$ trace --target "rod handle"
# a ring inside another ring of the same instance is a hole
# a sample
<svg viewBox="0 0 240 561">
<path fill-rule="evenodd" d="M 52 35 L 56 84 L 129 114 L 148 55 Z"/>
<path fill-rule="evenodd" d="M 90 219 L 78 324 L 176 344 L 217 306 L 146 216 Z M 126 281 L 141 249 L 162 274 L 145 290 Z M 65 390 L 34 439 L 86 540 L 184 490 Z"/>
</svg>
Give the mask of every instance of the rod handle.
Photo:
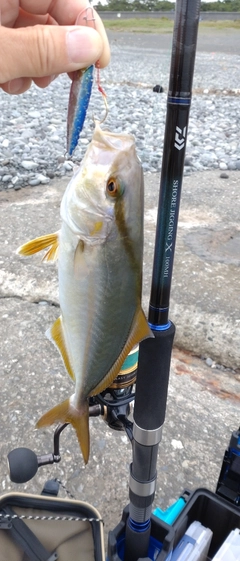
<svg viewBox="0 0 240 561">
<path fill-rule="evenodd" d="M 165 417 L 171 357 L 175 328 L 174 324 L 170 322 L 166 330 L 153 330 L 155 337 L 147 339 L 141 342 L 139 348 L 139 359 L 137 377 L 136 399 L 134 409 L 134 419 L 137 425 L 146 430 L 154 430 L 163 425 Z"/>
</svg>

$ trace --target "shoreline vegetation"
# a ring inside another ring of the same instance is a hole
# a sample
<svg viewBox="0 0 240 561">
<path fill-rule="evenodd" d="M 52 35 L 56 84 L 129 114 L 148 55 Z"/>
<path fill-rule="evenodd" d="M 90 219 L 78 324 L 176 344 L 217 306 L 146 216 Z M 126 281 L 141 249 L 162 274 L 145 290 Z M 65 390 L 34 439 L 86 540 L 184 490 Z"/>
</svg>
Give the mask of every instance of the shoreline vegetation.
<svg viewBox="0 0 240 561">
<path fill-rule="evenodd" d="M 118 13 L 120 12 L 135 13 L 139 16 L 140 12 L 146 16 L 149 12 L 153 14 L 168 12 L 173 12 L 175 8 L 175 2 L 168 0 L 108 0 L 102 3 L 102 0 L 97 0 L 94 5 L 97 10 L 102 13 L 105 12 Z M 234 12 L 240 12 L 240 0 L 214 0 L 216 1 L 203 0 L 201 3 L 200 9 L 202 13 L 211 12 L 215 13 Z"/>
<path fill-rule="evenodd" d="M 170 0 L 108 0 L 104 4 L 99 0 L 94 4 L 98 11 L 126 12 L 141 12 L 146 14 L 148 12 L 169 12 L 174 10 L 174 2 Z M 202 0 L 200 8 L 201 12 L 240 12 L 240 0 L 220 0 L 210 1 Z"/>
<path fill-rule="evenodd" d="M 123 18 L 110 19 L 104 18 L 104 12 L 101 12 L 101 17 L 107 30 L 119 32 L 151 33 L 159 32 L 164 33 L 172 33 L 174 21 L 164 17 L 155 19 L 149 18 L 141 18 L 121 19 Z M 199 27 L 199 31 L 221 31 L 225 32 L 227 30 L 240 30 L 240 20 L 220 20 L 218 21 L 200 21 Z"/>
</svg>

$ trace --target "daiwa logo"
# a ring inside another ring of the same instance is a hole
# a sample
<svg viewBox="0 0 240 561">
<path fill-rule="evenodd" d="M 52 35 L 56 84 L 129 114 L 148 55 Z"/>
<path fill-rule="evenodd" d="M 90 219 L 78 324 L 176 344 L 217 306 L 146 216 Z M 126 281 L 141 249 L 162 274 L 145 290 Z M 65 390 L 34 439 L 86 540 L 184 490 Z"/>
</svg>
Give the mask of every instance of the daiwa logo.
<svg viewBox="0 0 240 561">
<path fill-rule="evenodd" d="M 176 125 L 175 141 L 174 145 L 179 151 L 183 148 L 184 148 L 185 143 L 186 131 L 186 127 L 183 128 L 185 129 L 181 129 L 177 126 Z"/>
</svg>

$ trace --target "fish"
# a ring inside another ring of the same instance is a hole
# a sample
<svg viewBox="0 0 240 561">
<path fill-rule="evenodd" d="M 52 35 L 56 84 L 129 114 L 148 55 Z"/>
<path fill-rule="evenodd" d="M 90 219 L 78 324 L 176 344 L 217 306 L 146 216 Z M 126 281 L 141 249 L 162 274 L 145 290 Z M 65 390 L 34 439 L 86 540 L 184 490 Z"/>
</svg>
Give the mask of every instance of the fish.
<svg viewBox="0 0 240 561">
<path fill-rule="evenodd" d="M 109 386 L 117 376 L 124 361 L 134 346 L 144 339 L 153 336 L 141 306 L 143 246 L 143 170 L 136 152 L 134 137 L 126 133 L 119 134 L 104 130 L 97 123 L 91 141 L 79 168 L 70 181 L 62 199 L 60 211 L 62 222 L 60 231 L 30 241 L 19 248 L 18 253 L 28 255 L 47 249 L 44 259 L 48 261 L 58 259 L 59 298 L 61 314 L 47 333 L 60 352 L 66 369 L 75 384 L 75 391 L 72 396 L 43 415 L 37 423 L 37 428 L 48 426 L 56 422 L 71 423 L 75 429 L 85 463 L 88 463 L 90 442 L 89 431 L 89 413 L 88 398 L 101 392 Z"/>
<path fill-rule="evenodd" d="M 93 82 L 94 70 L 94 66 L 92 65 L 87 68 L 78 70 L 74 72 L 73 78 L 70 90 L 68 109 L 67 126 L 67 150 L 70 156 L 71 156 L 78 143 L 79 137 L 83 127 L 91 95 Z"/>
</svg>

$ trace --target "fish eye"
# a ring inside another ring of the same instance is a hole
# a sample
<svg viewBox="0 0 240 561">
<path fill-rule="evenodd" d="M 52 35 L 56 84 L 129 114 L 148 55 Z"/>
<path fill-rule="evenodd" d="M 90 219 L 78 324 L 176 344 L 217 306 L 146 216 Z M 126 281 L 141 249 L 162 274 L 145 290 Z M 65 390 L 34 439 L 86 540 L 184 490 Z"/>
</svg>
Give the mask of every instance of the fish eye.
<svg viewBox="0 0 240 561">
<path fill-rule="evenodd" d="M 115 197 L 117 195 L 118 191 L 118 183 L 116 179 L 111 177 L 111 178 L 108 179 L 106 188 L 107 194 L 111 196 L 111 197 Z"/>
<path fill-rule="evenodd" d="M 106 191 L 107 195 L 114 198 L 122 194 L 121 184 L 119 182 L 116 178 L 112 177 L 110 177 L 107 182 Z"/>
</svg>

